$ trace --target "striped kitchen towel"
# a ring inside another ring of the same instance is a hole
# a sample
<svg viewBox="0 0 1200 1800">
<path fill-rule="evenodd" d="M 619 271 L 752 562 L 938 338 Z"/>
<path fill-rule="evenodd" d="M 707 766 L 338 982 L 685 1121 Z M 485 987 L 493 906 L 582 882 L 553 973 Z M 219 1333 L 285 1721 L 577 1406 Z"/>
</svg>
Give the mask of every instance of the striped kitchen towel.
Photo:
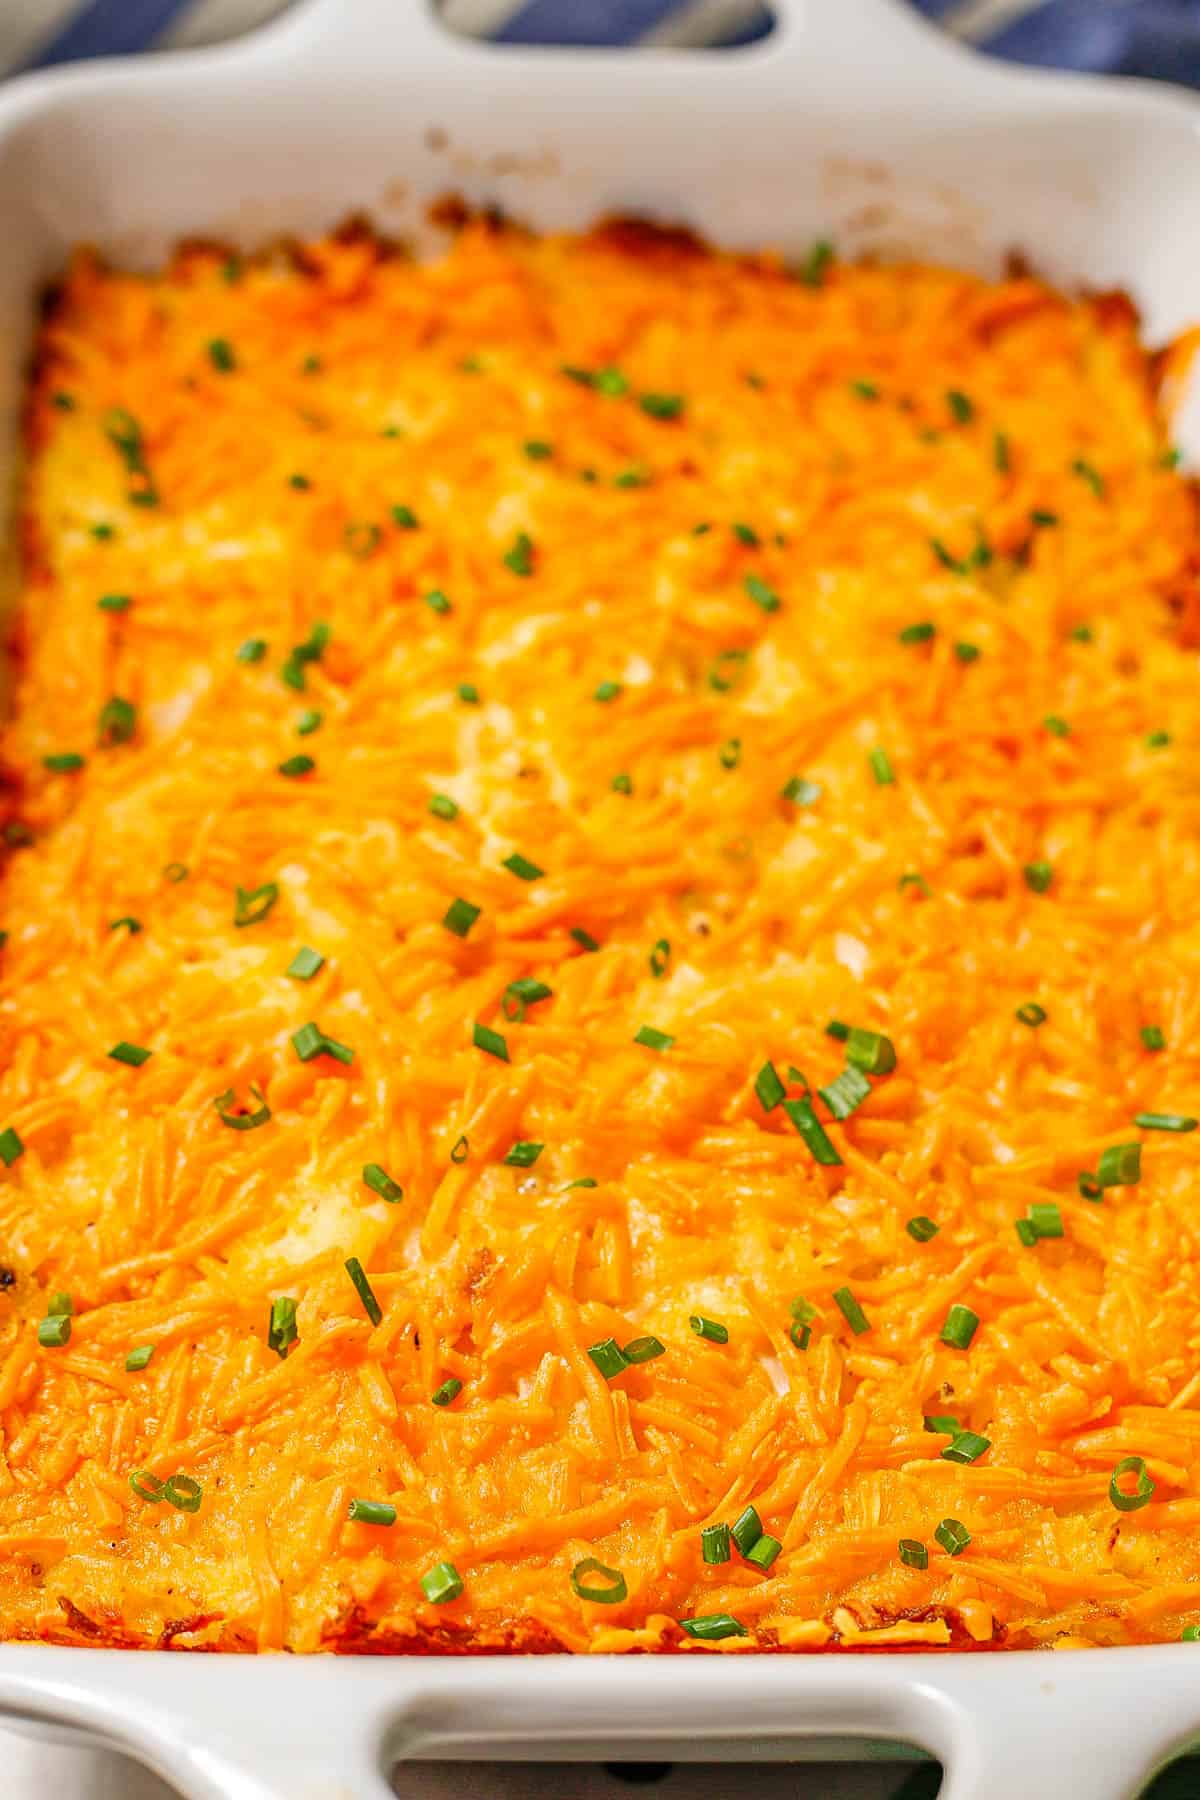
<svg viewBox="0 0 1200 1800">
<path fill-rule="evenodd" d="M 991 53 L 1026 63 L 1151 76 L 1200 86 L 1200 0 L 911 0 L 948 30 Z M 289 0 L 0 0 L 0 73 L 100 55 L 202 44 L 238 35 L 280 12 Z M 770 30 L 769 0 L 441 0 L 444 16 L 451 27 L 509 43 L 726 45 L 747 42 Z"/>
</svg>

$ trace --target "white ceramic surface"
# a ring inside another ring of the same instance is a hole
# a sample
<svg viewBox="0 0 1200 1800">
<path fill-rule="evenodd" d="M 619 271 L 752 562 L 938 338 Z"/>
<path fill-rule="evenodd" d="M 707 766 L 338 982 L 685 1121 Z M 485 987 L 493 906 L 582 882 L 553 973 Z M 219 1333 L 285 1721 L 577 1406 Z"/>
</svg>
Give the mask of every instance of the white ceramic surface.
<svg viewBox="0 0 1200 1800">
<path fill-rule="evenodd" d="M 34 291 L 78 240 L 95 242 L 121 259 L 154 260 L 183 234 L 219 235 L 250 247 L 277 233 L 315 230 L 364 208 L 388 231 L 417 231 L 429 200 L 452 189 L 540 226 L 579 226 L 608 211 L 632 211 L 690 224 L 725 244 L 800 250 L 824 234 L 846 251 L 902 251 L 963 265 L 990 266 L 1015 247 L 1059 280 L 1129 287 L 1143 307 L 1148 335 L 1157 340 L 1200 318 L 1200 109 L 1192 98 L 1145 84 L 1017 72 L 975 59 L 887 0 L 775 0 L 780 26 L 769 40 L 726 55 L 515 50 L 448 37 L 416 0 L 309 0 L 247 42 L 159 62 L 93 63 L 11 84 L 0 101 L 0 424 L 11 451 Z M 130 1750 L 193 1800 L 383 1800 L 387 1765 L 407 1756 L 688 1759 L 831 1756 L 850 1738 L 898 1739 L 924 1746 L 947 1764 L 946 1800 L 1124 1800 L 1171 1750 L 1200 1735 L 1200 1647 L 1181 1645 L 1131 1651 L 824 1658 L 258 1659 L 54 1649 L 0 1645 L 0 1718 L 28 1726 L 63 1727 Z"/>
</svg>

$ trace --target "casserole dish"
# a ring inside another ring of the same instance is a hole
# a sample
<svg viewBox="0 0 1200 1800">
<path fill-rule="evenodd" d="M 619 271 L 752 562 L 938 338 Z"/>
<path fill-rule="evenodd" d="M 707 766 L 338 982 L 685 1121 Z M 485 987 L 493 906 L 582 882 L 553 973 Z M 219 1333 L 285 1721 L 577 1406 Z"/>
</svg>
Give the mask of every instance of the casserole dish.
<svg viewBox="0 0 1200 1800">
<path fill-rule="evenodd" d="M 914 26 L 885 12 L 792 15 L 775 45 L 738 59 L 735 88 L 677 57 L 654 67 L 654 86 L 614 65 L 559 58 L 497 63 L 448 43 L 416 12 L 393 65 L 385 51 L 398 27 L 385 9 L 310 7 L 247 49 L 178 65 L 159 80 L 94 74 L 20 89 L 13 106 L 5 163 L 32 210 L 27 263 L 10 267 L 13 329 L 33 283 L 55 268 L 70 242 L 90 236 L 121 261 L 157 259 L 178 236 L 201 231 L 249 243 L 318 225 L 364 203 L 390 228 L 412 231 L 430 199 L 453 184 L 474 204 L 496 203 L 539 226 L 573 225 L 612 210 L 688 218 L 712 237 L 735 245 L 782 239 L 786 251 L 831 228 L 847 249 L 896 250 L 958 263 L 987 263 L 1017 241 L 1057 278 L 1137 282 L 1153 335 L 1178 329 L 1190 315 L 1185 275 L 1155 231 L 1141 189 L 1172 174 L 1190 116 L 1177 102 L 1147 105 L 1135 152 L 1124 147 L 1139 108 L 1110 115 L 1091 89 L 1066 87 L 1061 117 L 1048 120 L 1025 87 L 927 46 L 927 87 L 895 97 L 888 60 L 925 41 Z M 1045 1751 L 1033 1713 L 1073 1661 L 1008 1658 L 1018 1674 L 993 1674 L 990 1659 L 848 1665 L 716 1664 L 704 1675 L 652 1671 L 635 1682 L 610 1666 L 550 1665 L 527 1702 L 528 1664 L 402 1663 L 312 1664 L 303 1708 L 271 1707 L 277 1666 L 206 1660 L 187 1684 L 194 1720 L 175 1701 L 158 1713 L 152 1701 L 179 1678 L 155 1657 L 132 1684 L 147 1700 L 116 1715 L 104 1697 L 127 1678 L 125 1658 L 68 1652 L 59 1690 L 56 1653 L 12 1652 L 9 1705 L 28 1716 L 61 1716 L 121 1736 L 198 1792 L 256 1792 L 235 1777 L 240 1753 L 185 1749 L 246 1741 L 245 1765 L 286 1791 L 368 1791 L 385 1755 L 453 1746 L 478 1754 L 498 1746 L 586 1754 L 611 1746 L 617 1717 L 644 1754 L 695 1730 L 674 1697 L 703 1702 L 704 1755 L 750 1737 L 757 1752 L 779 1750 L 795 1730 L 874 1731 L 913 1737 L 946 1757 L 962 1793 L 1018 1777 L 1037 1791 Z M 1188 1650 L 1160 1653 L 1155 1700 L 1117 1750 L 1096 1731 L 1077 1779 L 1099 1792 L 1103 1775 L 1128 1786 L 1157 1746 L 1188 1724 L 1171 1709 L 1174 1655 L 1182 1690 Z M 984 157 L 969 195 L 941 186 L 937 175 L 957 141 Z M 699 109 L 724 128 L 725 142 L 679 166 L 689 117 Z M 851 104 L 834 84 L 856 67 L 872 125 L 854 123 L 851 155 L 842 152 Z M 635 156 L 614 153 L 608 136 L 629 101 L 646 127 Z M 254 1725 L 242 1733 L 211 1721 L 254 1687 Z M 522 123 L 509 141 L 496 137 L 494 101 L 508 96 Z M 310 127 L 317 115 L 341 125 L 336 159 Z M 169 120 L 171 154 L 155 158 L 147 132 Z M 219 146 L 208 146 L 218 98 L 231 119 Z M 345 100 L 345 123 L 321 110 L 328 85 Z M 541 1704 L 560 1688 L 562 1733 Z M 224 189 L 240 197 L 235 212 L 222 212 L 210 198 Z M 977 1688 L 984 1711 L 969 1722 L 962 1701 Z M 727 143 L 737 143 L 745 161 L 730 178 Z M 795 139 L 780 148 L 778 121 L 794 121 Z M 1128 234 L 1099 229 L 1100 208 Z M 802 193 L 789 191 L 791 169 L 804 169 Z M 1129 1659 L 1103 1657 L 1107 1680 Z M 1080 1692 L 1100 1684 L 1082 1665 Z M 932 116 L 912 125 L 916 98 Z"/>
</svg>

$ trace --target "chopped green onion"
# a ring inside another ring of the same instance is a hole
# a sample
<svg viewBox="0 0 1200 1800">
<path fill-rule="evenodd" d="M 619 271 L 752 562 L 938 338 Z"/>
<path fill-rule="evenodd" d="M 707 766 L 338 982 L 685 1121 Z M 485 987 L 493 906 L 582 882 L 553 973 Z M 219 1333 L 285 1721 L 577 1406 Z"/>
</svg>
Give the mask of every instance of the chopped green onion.
<svg viewBox="0 0 1200 1800">
<path fill-rule="evenodd" d="M 108 699 L 101 709 L 98 720 L 98 744 L 105 748 L 128 742 L 132 739 L 136 731 L 137 719 L 136 706 L 117 695 Z"/>
<path fill-rule="evenodd" d="M 355 1055 L 351 1048 L 330 1037 L 315 1023 L 308 1022 L 292 1035 L 290 1040 L 301 1061 L 308 1062 L 320 1055 L 328 1055 L 346 1065 L 352 1064 Z"/>
<path fill-rule="evenodd" d="M 588 952 L 598 952 L 602 946 L 583 927 L 572 927 L 569 934 L 580 946 L 584 950 Z"/>
<path fill-rule="evenodd" d="M 25 1146 L 17 1131 L 10 1126 L 0 1131 L 0 1158 L 6 1167 L 11 1167 L 24 1154 Z"/>
<path fill-rule="evenodd" d="M 442 1604 L 455 1600 L 462 1594 L 464 1586 L 462 1579 L 454 1565 L 446 1560 L 437 1564 L 421 1578 L 420 1585 L 427 1601 L 433 1604 Z"/>
<path fill-rule="evenodd" d="M 158 1504 L 163 1500 L 165 1483 L 147 1471 L 132 1471 L 129 1476 L 129 1485 L 138 1497 L 149 1504 Z"/>
<path fill-rule="evenodd" d="M 148 1366 L 154 1354 L 154 1345 L 143 1345 L 135 1348 L 128 1353 L 125 1359 L 124 1365 L 126 1372 L 140 1372 Z"/>
<path fill-rule="evenodd" d="M 891 785 L 895 783 L 895 773 L 887 752 L 882 747 L 875 747 L 869 752 L 868 762 L 877 785 Z"/>
<path fill-rule="evenodd" d="M 455 819 L 459 813 L 459 805 L 451 798 L 438 792 L 429 797 L 428 810 L 432 815 L 448 821 Z"/>
<path fill-rule="evenodd" d="M 1162 1051 L 1166 1045 L 1165 1036 L 1160 1026 L 1154 1025 L 1141 1027 L 1140 1034 L 1142 1043 L 1147 1050 L 1153 1052 Z"/>
<path fill-rule="evenodd" d="M 628 468 L 617 475 L 614 479 L 614 486 L 621 489 L 637 488 L 647 485 L 651 477 L 649 472 L 641 465 Z"/>
<path fill-rule="evenodd" d="M 851 1116 L 870 1095 L 872 1090 L 869 1082 L 859 1069 L 853 1066 L 849 1066 L 826 1086 L 818 1089 L 818 1093 L 836 1119 L 843 1120 Z"/>
<path fill-rule="evenodd" d="M 281 1359 L 285 1359 L 290 1345 L 298 1340 L 296 1321 L 297 1301 L 287 1296 L 275 1299 L 272 1303 L 269 1319 L 267 1346 L 279 1355 Z"/>
<path fill-rule="evenodd" d="M 953 645 L 955 657 L 962 663 L 966 664 L 977 660 L 981 653 L 977 645 L 965 641 L 958 641 Z"/>
<path fill-rule="evenodd" d="M 1070 735 L 1071 729 L 1069 722 L 1057 715 L 1044 716 L 1042 723 L 1046 731 L 1054 736 L 1064 738 Z"/>
<path fill-rule="evenodd" d="M 620 772 L 613 777 L 610 786 L 612 791 L 627 795 L 631 794 L 633 790 L 632 777 L 626 772 Z"/>
<path fill-rule="evenodd" d="M 623 691 L 621 682 L 610 679 L 605 679 L 599 683 L 594 692 L 593 698 L 600 703 L 609 703 L 616 699 Z"/>
<path fill-rule="evenodd" d="M 535 978 L 525 977 L 510 982 L 502 999 L 502 1011 L 509 1021 L 521 1022 L 525 1017 L 527 1006 L 552 996 L 553 990 L 545 983 Z"/>
<path fill-rule="evenodd" d="M 299 715 L 296 728 L 298 735 L 310 735 L 321 727 L 323 720 L 323 715 L 321 711 L 314 709 L 307 709 Z"/>
<path fill-rule="evenodd" d="M 663 1032 L 648 1025 L 643 1025 L 634 1036 L 633 1042 L 661 1053 L 671 1048 L 675 1041 L 674 1036 Z"/>
<path fill-rule="evenodd" d="M 405 530 L 416 530 L 419 526 L 419 520 L 415 513 L 409 506 L 402 504 L 392 505 L 391 512 L 392 520 L 398 528 Z"/>
<path fill-rule="evenodd" d="M 525 455 L 531 460 L 539 461 L 551 458 L 553 454 L 553 445 L 547 440 L 525 440 L 523 447 Z"/>
<path fill-rule="evenodd" d="M 703 1315 L 689 1315 L 689 1326 L 696 1335 L 708 1341 L 723 1345 L 729 1342 L 729 1332 L 726 1326 Z"/>
<path fill-rule="evenodd" d="M 940 1334 L 940 1339 L 944 1343 L 964 1350 L 968 1348 L 978 1328 L 980 1322 L 977 1314 L 971 1309 L 956 1302 L 950 1308 Z"/>
<path fill-rule="evenodd" d="M 652 975 L 657 978 L 663 977 L 669 966 L 671 954 L 671 947 L 669 941 L 664 938 L 659 938 L 650 954 L 649 963 Z"/>
<path fill-rule="evenodd" d="M 1171 736 L 1168 731 L 1160 729 L 1148 734 L 1145 741 L 1148 748 L 1155 749 L 1167 747 L 1171 742 Z"/>
<path fill-rule="evenodd" d="M 300 753 L 286 759 L 278 765 L 278 773 L 289 778 L 298 778 L 310 773 L 316 766 L 315 760 L 309 755 Z"/>
<path fill-rule="evenodd" d="M 1103 1192 L 1103 1185 L 1095 1175 L 1089 1172 L 1081 1171 L 1077 1177 L 1077 1186 L 1081 1197 L 1090 1201 L 1097 1202 L 1102 1200 Z"/>
<path fill-rule="evenodd" d="M 728 1525 L 719 1523 L 701 1529 L 701 1538 L 702 1558 L 705 1564 L 718 1565 L 727 1563 L 731 1560 L 730 1533 Z"/>
<path fill-rule="evenodd" d="M 730 1535 L 736 1548 L 745 1557 L 763 1535 L 763 1528 L 760 1516 L 753 1505 L 747 1505 L 730 1529 Z"/>
<path fill-rule="evenodd" d="M 1059 515 L 1052 511 L 1035 508 L 1029 514 L 1030 522 L 1036 527 L 1047 528 L 1057 526 L 1059 522 Z"/>
<path fill-rule="evenodd" d="M 543 869 L 519 853 L 514 853 L 503 860 L 501 865 L 519 879 L 528 882 L 542 878 L 545 873 Z"/>
<path fill-rule="evenodd" d="M 37 1337 L 40 1345 L 47 1348 L 62 1347 L 67 1344 L 71 1336 L 72 1322 L 69 1314 L 54 1314 L 42 1319 L 37 1326 Z"/>
<path fill-rule="evenodd" d="M 1052 884 L 1054 873 L 1053 866 L 1049 861 L 1039 860 L 1024 865 L 1023 874 L 1027 887 L 1032 891 L 1039 894 L 1046 893 Z"/>
<path fill-rule="evenodd" d="M 141 1067 L 153 1054 L 149 1048 L 132 1044 L 123 1040 L 112 1047 L 107 1054 L 109 1058 L 132 1067 Z"/>
<path fill-rule="evenodd" d="M 924 875 L 917 871 L 909 871 L 902 874 L 898 880 L 898 888 L 901 893 L 910 888 L 914 888 L 923 893 L 927 898 L 931 896 L 931 890 L 928 882 Z"/>
<path fill-rule="evenodd" d="M 1135 1126 L 1145 1130 L 1156 1130 L 1174 1133 L 1187 1133 L 1195 1130 L 1200 1122 L 1193 1116 L 1154 1112 L 1139 1112 L 1134 1119 Z"/>
<path fill-rule="evenodd" d="M 1047 1019 L 1048 1015 L 1045 1009 L 1039 1004 L 1035 1002 L 1026 1002 L 1016 1009 L 1015 1014 L 1016 1019 L 1023 1024 L 1032 1028 L 1037 1028 Z"/>
<path fill-rule="evenodd" d="M 939 1231 L 938 1225 L 926 1216 L 919 1215 L 907 1220 L 905 1228 L 907 1233 L 916 1241 L 921 1243 L 930 1241 Z"/>
<path fill-rule="evenodd" d="M 234 1109 L 235 1090 L 232 1086 L 215 1098 L 213 1103 L 221 1120 L 227 1127 L 242 1132 L 256 1129 L 270 1120 L 272 1113 L 260 1089 L 255 1084 L 250 1084 L 250 1092 L 259 1103 L 256 1109 L 248 1112 Z"/>
<path fill-rule="evenodd" d="M 66 752 L 62 753 L 52 753 L 43 757 L 43 766 L 51 773 L 71 773 L 76 772 L 85 766 L 85 758 L 77 753 Z"/>
<path fill-rule="evenodd" d="M 379 1326 L 384 1314 L 360 1260 L 356 1257 L 351 1257 L 345 1261 L 344 1266 L 359 1297 L 372 1326 Z"/>
<path fill-rule="evenodd" d="M 510 1060 L 507 1044 L 503 1035 L 476 1021 L 473 1026 L 472 1037 L 473 1045 L 507 1064 Z"/>
<path fill-rule="evenodd" d="M 924 1415 L 923 1420 L 923 1427 L 926 1432 L 956 1436 L 960 1433 L 961 1427 L 958 1420 L 953 1415 Z"/>
<path fill-rule="evenodd" d="M 899 1557 L 902 1563 L 917 1570 L 924 1570 L 928 1568 L 928 1550 L 924 1543 L 913 1539 L 901 1538 L 898 1542 Z"/>
<path fill-rule="evenodd" d="M 1032 1202 L 1029 1208 L 1029 1221 L 1038 1239 L 1063 1238 L 1065 1234 L 1060 1205 L 1056 1202 Z"/>
<path fill-rule="evenodd" d="M 869 402 L 878 400 L 880 390 L 875 383 L 862 379 L 855 379 L 850 382 L 850 390 L 859 398 Z"/>
<path fill-rule="evenodd" d="M 626 1362 L 632 1365 L 636 1365 L 654 1360 L 665 1353 L 665 1345 L 653 1335 L 645 1335 L 632 1340 L 622 1348 L 622 1354 Z M 584 1183 L 571 1183 L 572 1187 Z"/>
<path fill-rule="evenodd" d="M 574 1593 L 582 1600 L 606 1605 L 619 1604 L 625 1601 L 628 1593 L 626 1579 L 620 1571 L 606 1566 L 594 1557 L 588 1557 L 577 1563 L 571 1571 L 570 1582 Z"/>
<path fill-rule="evenodd" d="M 818 288 L 823 285 L 824 277 L 832 262 L 835 254 L 832 244 L 826 240 L 817 240 L 798 270 L 799 279 L 810 287 Z"/>
<path fill-rule="evenodd" d="M 280 890 L 277 883 L 268 882 L 250 891 L 238 886 L 235 890 L 235 909 L 233 924 L 239 928 L 258 923 L 266 918 L 278 900 Z M 168 865 L 169 869 L 181 865 Z"/>
<path fill-rule="evenodd" d="M 239 647 L 236 653 L 236 661 L 250 664 L 260 662 L 265 655 L 268 647 L 266 640 L 259 638 L 253 638 L 244 641 Z"/>
<path fill-rule="evenodd" d="M 611 1337 L 588 1347 L 587 1354 L 605 1380 L 611 1380 L 623 1373 L 628 1366 L 628 1362 L 615 1338 Z"/>
<path fill-rule="evenodd" d="M 831 1019 L 824 1028 L 826 1035 L 844 1043 L 849 1040 L 852 1028 L 840 1020 Z"/>
<path fill-rule="evenodd" d="M 530 577 L 533 573 L 534 544 L 529 535 L 523 531 L 518 533 L 511 548 L 504 555 L 503 562 L 513 573 L 521 577 Z"/>
<path fill-rule="evenodd" d="M 128 610 L 132 604 L 132 596 L 125 594 L 105 594 L 97 601 L 98 609 L 116 613 L 122 613 Z"/>
<path fill-rule="evenodd" d="M 781 796 L 796 805 L 811 805 L 819 799 L 823 791 L 821 785 L 804 777 L 791 776 L 781 791 Z"/>
<path fill-rule="evenodd" d="M 424 596 L 424 602 L 435 614 L 446 615 L 452 611 L 452 605 L 445 593 L 439 589 L 431 589 Z"/>
<path fill-rule="evenodd" d="M 189 871 L 187 865 L 179 862 L 171 862 L 164 866 L 162 873 L 167 881 L 174 885 L 188 878 Z"/>
<path fill-rule="evenodd" d="M 895 1070 L 897 1060 L 894 1046 L 889 1037 L 858 1027 L 850 1029 L 846 1043 L 846 1055 L 848 1063 L 868 1074 L 884 1075 Z"/>
<path fill-rule="evenodd" d="M 236 357 L 232 345 L 223 337 L 210 340 L 207 347 L 210 360 L 216 370 L 223 373 L 232 372 L 236 366 Z"/>
<path fill-rule="evenodd" d="M 941 1458 L 959 1464 L 972 1464 L 991 1448 L 990 1440 L 971 1431 L 959 1431 L 951 1443 L 940 1452 Z"/>
<path fill-rule="evenodd" d="M 1128 1142 L 1106 1148 L 1100 1156 L 1097 1173 L 1097 1179 L 1101 1188 L 1137 1184 L 1140 1179 L 1141 1142 Z"/>
<path fill-rule="evenodd" d="M 451 903 L 441 921 L 444 928 L 464 940 L 480 915 L 481 909 L 457 896 Z"/>
<path fill-rule="evenodd" d="M 772 614 L 781 608 L 781 599 L 768 584 L 755 574 L 750 574 L 745 577 L 743 585 L 746 593 L 765 613 Z"/>
<path fill-rule="evenodd" d="M 1200 1626 L 1196 1625 L 1191 1625 L 1183 1628 L 1181 1635 L 1181 1642 L 1195 1642 L 1200 1641 Z"/>
<path fill-rule="evenodd" d="M 1027 1218 L 1015 1220 L 1014 1227 L 1019 1239 L 1024 1247 L 1032 1247 L 1038 1242 L 1038 1234 L 1031 1220 Z"/>
<path fill-rule="evenodd" d="M 464 1163 L 469 1153 L 469 1139 L 464 1135 L 460 1135 L 450 1153 L 450 1161 L 458 1166 Z"/>
<path fill-rule="evenodd" d="M 755 548 L 760 547 L 761 541 L 756 531 L 750 526 L 741 522 L 734 522 L 731 529 L 738 541 L 745 546 Z"/>
<path fill-rule="evenodd" d="M 641 409 L 650 417 L 660 421 L 677 419 L 683 411 L 684 403 L 682 396 L 658 392 L 645 392 L 638 398 Z"/>
<path fill-rule="evenodd" d="M 506 1165 L 523 1168 L 533 1167 L 540 1156 L 544 1147 L 542 1143 L 519 1141 L 513 1144 L 502 1160 Z"/>
<path fill-rule="evenodd" d="M 390 1204 L 399 1204 L 403 1199 L 403 1187 L 389 1175 L 379 1163 L 369 1163 L 362 1168 L 362 1180 L 366 1186 Z"/>
<path fill-rule="evenodd" d="M 967 395 L 959 390 L 952 390 L 946 392 L 946 402 L 954 419 L 957 423 L 964 424 L 970 422 L 974 415 L 974 404 Z"/>
<path fill-rule="evenodd" d="M 746 649 L 732 648 L 719 651 L 707 674 L 708 685 L 714 692 L 728 692 L 738 685 L 745 675 L 750 652 Z"/>
<path fill-rule="evenodd" d="M 310 478 L 302 472 L 295 472 L 288 477 L 288 484 L 294 491 L 305 492 L 310 491 L 312 484 Z"/>
<path fill-rule="evenodd" d="M 435 1390 L 431 1397 L 431 1403 L 440 1408 L 449 1407 L 462 1391 L 463 1384 L 461 1380 L 455 1377 L 450 1377 Z"/>
<path fill-rule="evenodd" d="M 576 1188 L 595 1189 L 599 1184 L 595 1178 L 584 1176 L 568 1182 L 562 1191 L 567 1192 Z"/>
<path fill-rule="evenodd" d="M 741 742 L 740 738 L 732 737 L 721 744 L 718 754 L 721 764 L 726 770 L 731 770 L 737 767 L 741 758 Z"/>
<path fill-rule="evenodd" d="M 924 621 L 907 626 L 898 633 L 898 641 L 905 645 L 914 645 L 931 641 L 936 634 L 936 627 L 932 622 Z"/>
<path fill-rule="evenodd" d="M 745 1554 L 745 1560 L 765 1572 L 769 1569 L 782 1551 L 782 1542 L 771 1534 L 763 1533 Z"/>
<path fill-rule="evenodd" d="M 831 1297 L 856 1335 L 861 1335 L 870 1329 L 870 1323 L 863 1309 L 848 1286 L 836 1290 Z"/>
<path fill-rule="evenodd" d="M 392 1503 L 355 1497 L 350 1500 L 347 1516 L 349 1520 L 359 1523 L 391 1528 L 396 1523 L 397 1509 Z"/>
<path fill-rule="evenodd" d="M 1146 1466 L 1143 1458 L 1131 1455 L 1123 1458 L 1115 1465 L 1110 1481 L 1109 1496 L 1111 1503 L 1119 1512 L 1130 1512 L 1139 1510 L 1149 1502 L 1155 1492 L 1155 1484 L 1146 1472 Z M 1132 1475 L 1136 1477 L 1135 1489 L 1131 1492 L 1121 1485 L 1122 1476 Z"/>
<path fill-rule="evenodd" d="M 68 412 L 75 410 L 76 403 L 73 395 L 65 390 L 55 391 L 52 397 L 52 403 L 57 409 Z"/>
<path fill-rule="evenodd" d="M 960 1555 L 971 1543 L 971 1535 L 959 1521 L 949 1517 L 942 1520 L 936 1528 L 934 1535 L 939 1544 L 951 1557 Z"/>
<path fill-rule="evenodd" d="M 993 464 L 998 473 L 1007 473 L 1010 467 L 1009 444 L 1007 436 L 1004 432 L 997 430 L 993 437 Z"/>
<path fill-rule="evenodd" d="M 1071 640 L 1079 642 L 1088 643 L 1093 642 L 1094 634 L 1093 629 L 1088 623 L 1080 623 L 1073 627 L 1070 633 Z"/>
<path fill-rule="evenodd" d="M 748 1636 L 747 1627 L 731 1615 L 723 1612 L 684 1619 L 679 1619 L 678 1624 L 686 1634 L 700 1641 L 718 1641 L 737 1636 Z M 809 285 L 820 285 L 814 282 Z"/>
<path fill-rule="evenodd" d="M 764 1111 L 769 1113 L 786 1098 L 786 1090 L 772 1062 L 769 1061 L 763 1065 L 755 1079 L 755 1093 Z"/>
<path fill-rule="evenodd" d="M 305 945 L 297 951 L 284 973 L 291 978 L 307 981 L 313 978 L 325 964 L 325 958 L 323 954 Z"/>
<path fill-rule="evenodd" d="M 480 703 L 480 697 L 478 689 L 474 684 L 464 682 L 459 684 L 456 691 L 459 699 L 465 704 L 476 705 Z"/>
<path fill-rule="evenodd" d="M 1091 488 L 1097 498 L 1102 498 L 1105 493 L 1105 486 L 1103 478 L 1093 465 L 1082 457 L 1076 457 L 1071 464 L 1071 471 L 1085 481 Z"/>
<path fill-rule="evenodd" d="M 98 541 L 109 541 L 115 536 L 115 529 L 110 523 L 98 522 L 89 527 L 92 537 Z"/>
<path fill-rule="evenodd" d="M 789 1329 L 789 1337 L 794 1346 L 801 1350 L 807 1350 L 811 1341 L 812 1331 L 811 1326 L 798 1319 L 794 1319 Z"/>
<path fill-rule="evenodd" d="M 842 1159 L 816 1115 L 810 1099 L 804 1098 L 788 1099 L 783 1102 L 784 1109 L 804 1141 L 817 1163 L 826 1166 L 841 1166 Z"/>
<path fill-rule="evenodd" d="M 71 1316 L 74 1312 L 73 1299 L 69 1293 L 62 1291 L 55 1291 L 50 1294 L 47 1301 L 47 1316 Z"/>
</svg>

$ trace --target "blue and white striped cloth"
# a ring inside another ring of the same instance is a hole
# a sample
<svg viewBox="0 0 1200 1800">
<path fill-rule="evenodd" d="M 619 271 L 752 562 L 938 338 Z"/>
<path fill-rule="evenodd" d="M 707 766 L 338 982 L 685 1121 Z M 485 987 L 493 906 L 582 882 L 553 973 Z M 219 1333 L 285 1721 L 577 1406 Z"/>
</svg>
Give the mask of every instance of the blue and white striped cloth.
<svg viewBox="0 0 1200 1800">
<path fill-rule="evenodd" d="M 1158 77 L 1200 86 L 1200 0 L 910 0 L 947 29 L 991 53 L 1021 62 Z M 93 56 L 200 44 L 238 35 L 282 10 L 289 0 L 0 0 L 0 73 Z M 725 45 L 749 41 L 770 29 L 769 0 L 440 0 L 446 19 L 454 28 L 511 43 Z"/>
</svg>

